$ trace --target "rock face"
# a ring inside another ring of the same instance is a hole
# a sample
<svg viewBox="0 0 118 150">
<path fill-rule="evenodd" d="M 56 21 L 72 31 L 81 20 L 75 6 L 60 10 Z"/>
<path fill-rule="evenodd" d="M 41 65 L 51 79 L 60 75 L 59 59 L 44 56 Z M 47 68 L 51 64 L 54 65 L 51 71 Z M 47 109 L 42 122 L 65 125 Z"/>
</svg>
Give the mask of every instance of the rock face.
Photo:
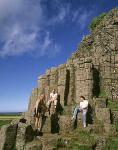
<svg viewBox="0 0 118 150">
<path fill-rule="evenodd" d="M 97 119 L 105 123 L 111 124 L 109 123 L 111 123 L 110 117 L 110 113 L 109 108 L 100 108 L 96 107 L 95 110 L 96 115 Z"/>
<path fill-rule="evenodd" d="M 16 140 L 16 148 L 17 150 L 21 150 L 25 148 L 24 147 L 26 143 L 27 142 L 31 142 L 33 140 L 34 136 L 33 130 L 31 126 L 31 125 L 24 123 L 18 123 L 18 126 Z"/>
<path fill-rule="evenodd" d="M 14 125 L 6 125 L 1 128 L 0 133 L 0 150 L 7 150 L 7 149 L 11 150 L 15 148 L 16 137 L 17 131 L 17 125 L 16 124 Z"/>
<path fill-rule="evenodd" d="M 67 61 L 66 63 L 59 66 L 47 70 L 44 75 L 39 76 L 38 81 L 38 87 L 33 89 L 31 94 L 30 99 L 27 115 L 27 119 L 31 120 L 31 116 L 37 96 L 41 94 L 40 93 L 44 92 L 46 96 L 46 101 L 47 99 L 48 101 L 51 90 L 55 88 L 58 92 L 60 96 L 60 100 L 61 104 L 63 107 L 71 105 L 75 102 L 79 101 L 79 96 L 82 95 L 86 97 L 86 99 L 92 100 L 93 97 L 99 97 L 100 94 L 113 100 L 118 100 L 118 45 L 118 8 L 111 10 L 101 21 L 99 25 L 93 30 L 92 30 L 90 35 L 84 37 L 80 43 L 78 49 L 71 56 Z"/>
<path fill-rule="evenodd" d="M 24 150 L 24 148 L 26 144 L 27 143 L 33 141 L 34 137 L 34 132 L 30 124 L 27 123 L 15 122 L 14 123 L 7 125 L 2 126 L 1 130 L 0 131 L 0 150 Z"/>
</svg>

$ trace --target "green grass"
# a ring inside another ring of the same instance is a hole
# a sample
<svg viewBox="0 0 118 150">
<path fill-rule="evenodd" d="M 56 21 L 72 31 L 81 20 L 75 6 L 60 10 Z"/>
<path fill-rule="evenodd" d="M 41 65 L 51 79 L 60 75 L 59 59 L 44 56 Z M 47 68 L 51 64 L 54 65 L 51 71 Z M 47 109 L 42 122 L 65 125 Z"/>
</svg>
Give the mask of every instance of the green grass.
<svg viewBox="0 0 118 150">
<path fill-rule="evenodd" d="M 109 138 L 106 143 L 105 150 L 118 150 L 118 138 L 114 138 L 116 139 Z"/>
<path fill-rule="evenodd" d="M 107 97 L 107 95 L 105 91 L 101 91 L 99 95 L 99 97 Z"/>
<path fill-rule="evenodd" d="M 54 144 L 57 150 L 65 149 L 72 150 L 92 150 L 92 146 L 95 145 L 96 139 L 95 140 L 94 136 L 91 135 L 85 131 L 83 131 L 76 133 L 74 131 L 74 135 L 68 135 L 66 136 L 70 138 L 68 140 L 68 138 L 66 139 L 62 137 L 56 141 L 56 143 Z"/>
<path fill-rule="evenodd" d="M 92 148 L 90 146 L 86 145 L 81 145 L 77 144 L 77 145 L 72 146 L 71 145 L 70 150 L 92 150 Z"/>
<path fill-rule="evenodd" d="M 4 125 L 8 124 L 12 121 L 10 120 L 0 120 L 0 127 Z"/>
<path fill-rule="evenodd" d="M 116 126 L 116 131 L 118 134 L 118 123 Z"/>
<path fill-rule="evenodd" d="M 5 115 L 7 116 L 3 115 L 0 115 L 0 120 L 8 120 L 19 119 L 21 117 L 19 116 L 9 116 Z"/>
<path fill-rule="evenodd" d="M 89 135 L 91 134 L 85 131 L 80 131 L 78 134 L 78 141 L 83 144 L 91 144 L 91 145 L 95 144 L 95 140 L 96 141 L 94 137 L 91 135 Z"/>
<path fill-rule="evenodd" d="M 106 13 L 103 13 L 99 16 L 94 18 L 90 24 L 89 27 L 90 31 L 94 30 L 100 23 L 106 15 Z"/>
<path fill-rule="evenodd" d="M 16 119 L 20 119 L 21 116 L 19 115 L 14 115 L 8 114 L 4 115 L 6 114 L 1 114 L 0 117 L 0 127 L 4 125 L 9 124 L 12 120 Z"/>
<path fill-rule="evenodd" d="M 113 102 L 115 101 L 108 100 L 107 105 L 107 107 L 111 109 L 112 110 L 117 110 L 118 112 L 118 102 Z"/>
</svg>

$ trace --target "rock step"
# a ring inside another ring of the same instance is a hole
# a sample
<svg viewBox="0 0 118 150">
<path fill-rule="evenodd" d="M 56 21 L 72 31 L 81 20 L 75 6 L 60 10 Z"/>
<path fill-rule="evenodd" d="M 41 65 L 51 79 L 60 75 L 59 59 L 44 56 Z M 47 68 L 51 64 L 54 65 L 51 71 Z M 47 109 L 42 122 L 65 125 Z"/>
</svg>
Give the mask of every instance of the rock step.
<svg viewBox="0 0 118 150">
<path fill-rule="evenodd" d="M 24 150 L 58 150 L 56 149 L 61 150 L 75 150 L 80 148 L 84 149 L 91 150 L 94 148 L 91 148 L 95 146 L 93 145 L 81 143 L 77 141 L 76 140 L 73 144 L 72 141 L 66 141 L 68 140 L 63 141 L 65 140 L 60 140 L 60 139 L 56 141 L 55 142 L 53 138 L 53 143 L 52 141 L 48 141 L 48 143 L 46 140 L 41 142 L 40 140 L 40 143 L 38 139 L 36 143 L 35 140 L 30 143 L 27 143 L 24 148 Z"/>
<path fill-rule="evenodd" d="M 71 105 L 69 106 L 64 106 L 63 109 L 62 115 L 70 115 L 71 116 L 73 111 L 75 107 L 76 106 Z"/>
<path fill-rule="evenodd" d="M 74 123 L 71 119 L 72 116 L 70 115 L 64 115 L 56 116 L 58 115 L 53 115 L 49 117 L 45 117 L 44 122 L 43 128 L 42 130 L 43 132 L 52 133 L 50 132 L 54 129 L 55 130 L 59 130 L 61 133 L 66 132 L 64 133 L 72 131 L 74 127 L 77 127 L 79 131 L 80 130 L 84 130 L 83 124 L 82 121 L 82 117 L 81 115 L 83 114 L 78 115 L 78 117 L 77 122 Z M 100 124 L 100 123 L 96 121 L 97 122 L 93 122 L 95 123 L 91 125 L 88 125 L 87 129 L 90 130 L 91 127 L 93 130 L 99 127 L 101 129 L 102 124 Z"/>
<path fill-rule="evenodd" d="M 72 120 L 71 119 L 72 116 L 70 115 L 62 115 L 58 116 L 55 114 L 51 115 L 53 116 L 47 117 L 45 119 L 43 129 L 42 131 L 45 132 L 50 132 L 52 129 L 57 128 L 58 129 L 59 128 L 61 132 L 65 132 L 73 129 L 74 125 Z M 77 126 L 79 126 L 83 127 L 82 122 L 81 116 L 79 116 L 77 122 Z"/>
<path fill-rule="evenodd" d="M 42 145 L 41 141 L 40 141 L 37 139 L 36 139 L 31 142 L 26 143 L 25 147 L 24 145 L 24 150 L 42 150 Z"/>
<path fill-rule="evenodd" d="M 76 132 L 75 134 L 75 131 L 73 135 L 73 133 L 69 134 L 63 134 L 63 135 L 45 133 L 42 137 L 39 138 L 39 142 L 40 140 L 44 146 L 45 144 L 47 149 L 47 145 L 49 146 L 50 144 L 50 148 L 52 145 L 53 149 L 55 147 L 57 148 L 58 146 L 58 149 L 72 149 L 72 147 L 88 147 L 89 149 L 93 149 L 92 148 L 95 144 L 96 141 L 92 135 L 88 134 L 85 132 Z"/>
</svg>

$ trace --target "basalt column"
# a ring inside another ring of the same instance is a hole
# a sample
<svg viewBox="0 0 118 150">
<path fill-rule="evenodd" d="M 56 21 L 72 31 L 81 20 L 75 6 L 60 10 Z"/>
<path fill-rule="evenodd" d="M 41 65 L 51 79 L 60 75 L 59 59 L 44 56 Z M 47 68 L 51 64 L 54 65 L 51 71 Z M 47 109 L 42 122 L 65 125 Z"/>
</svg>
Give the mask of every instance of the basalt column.
<svg viewBox="0 0 118 150">
<path fill-rule="evenodd" d="M 118 87 L 118 53 L 111 54 L 114 52 L 112 52 L 109 56 L 108 54 L 105 60 L 101 65 L 101 71 L 102 81 L 102 85 L 101 83 L 102 91 L 100 92 L 104 92 L 103 91 L 107 94 L 110 99 L 115 100 L 118 98 L 118 89 L 117 91 Z"/>
<path fill-rule="evenodd" d="M 54 89 L 56 89 L 57 91 L 58 79 L 58 72 L 57 68 L 51 68 L 50 77 L 50 92 Z"/>
<path fill-rule="evenodd" d="M 72 104 L 75 100 L 75 69 L 74 64 L 69 64 L 68 69 L 69 74 L 68 72 L 69 76 L 68 74 L 68 81 L 67 79 L 69 86 L 69 93 L 68 98 L 67 105 Z"/>
<path fill-rule="evenodd" d="M 60 102 L 63 107 L 64 105 L 65 101 L 64 103 L 65 99 L 64 100 L 65 96 L 66 83 L 67 71 L 65 63 L 64 65 L 60 65 L 58 68 L 58 92 L 60 96 Z"/>
<path fill-rule="evenodd" d="M 26 113 L 27 117 L 27 118 L 30 122 L 32 119 L 32 114 L 34 111 L 36 101 L 38 96 L 38 91 L 39 93 L 38 88 L 34 88 L 32 91 L 32 93 L 30 97 L 28 108 L 28 112 Z"/>
<path fill-rule="evenodd" d="M 75 77 L 76 91 L 76 102 L 79 102 L 80 101 L 80 97 L 81 95 L 88 99 L 90 99 L 92 96 L 93 80 L 92 71 L 92 64 L 84 61 L 84 58 L 82 61 L 81 59 L 78 63 L 75 74 L 76 78 Z"/>
</svg>

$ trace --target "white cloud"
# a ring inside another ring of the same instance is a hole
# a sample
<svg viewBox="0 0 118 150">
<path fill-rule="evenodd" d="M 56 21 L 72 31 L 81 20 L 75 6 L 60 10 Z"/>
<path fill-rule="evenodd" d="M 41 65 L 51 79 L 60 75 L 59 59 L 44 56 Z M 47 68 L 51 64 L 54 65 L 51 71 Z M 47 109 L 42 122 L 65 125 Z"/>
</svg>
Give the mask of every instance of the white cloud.
<svg viewBox="0 0 118 150">
<path fill-rule="evenodd" d="M 85 7 L 80 7 L 79 9 L 74 11 L 72 15 L 72 22 L 76 22 L 82 30 L 83 29 L 86 27 L 86 26 L 88 22 L 92 16 L 95 12 L 94 6 L 93 6 L 88 9 L 83 8 Z"/>
<path fill-rule="evenodd" d="M 11 56 L 16 55 L 20 55 L 24 53 L 28 52 L 32 50 L 34 45 L 35 45 L 36 33 L 34 32 L 30 33 L 26 33 L 26 34 L 21 31 L 23 30 L 19 28 L 21 27 L 16 26 L 11 34 L 9 39 L 7 40 L 2 49 L 0 52 L 0 55 L 3 57 L 7 56 L 5 55 Z"/>
<path fill-rule="evenodd" d="M 57 14 L 55 15 L 50 19 L 48 24 L 51 25 L 55 25 L 57 23 L 64 23 L 62 22 L 66 21 L 67 17 L 69 16 L 70 10 L 70 5 L 68 4 L 64 6 L 60 5 L 60 7 L 58 4 L 57 10 Z"/>
<path fill-rule="evenodd" d="M 46 54 L 46 49 L 49 48 L 52 43 L 52 41 L 49 36 L 49 32 L 47 32 L 43 42 L 42 41 L 41 48 L 41 52 L 40 53 L 42 56 Z"/>
<path fill-rule="evenodd" d="M 48 32 L 46 32 L 42 41 L 41 38 L 38 43 L 37 41 L 37 45 L 35 45 L 37 50 L 39 50 L 35 52 L 35 56 L 40 56 L 38 55 L 43 56 L 53 57 L 60 52 L 61 46 L 60 46 L 55 42 L 54 41 L 50 36 L 50 33 Z M 39 37 L 42 38 L 42 37 L 43 36 Z"/>
<path fill-rule="evenodd" d="M 47 31 L 43 29 L 43 26 L 45 22 L 45 16 L 42 5 L 41 4 L 41 0 L 33 1 L 35 0 L 0 0 L 0 57 L 12 56 L 21 55 L 25 53 L 29 53 L 38 54 L 38 56 L 41 56 L 47 54 L 49 48 L 51 47 L 55 47 L 55 45 L 57 45 L 49 35 L 49 33 L 47 34 L 46 35 Z M 63 19 L 62 15 L 64 15 L 63 13 L 61 16 L 60 14 L 60 19 Z M 45 36 L 42 36 L 42 32 L 44 32 L 43 35 Z M 38 53 L 36 52 L 38 49 Z"/>
<path fill-rule="evenodd" d="M 92 15 L 94 10 L 90 9 L 86 10 L 85 8 L 81 7 L 77 10 L 73 10 L 71 5 L 69 4 L 71 3 L 64 3 L 63 1 L 55 0 L 50 1 L 51 5 L 50 9 L 45 10 L 42 4 L 43 0 L 0 0 L 0 57 L 12 56 L 21 55 L 27 53 L 32 54 L 38 56 L 43 56 L 48 54 L 52 56 L 56 55 L 61 49 L 61 47 L 53 38 L 51 33 L 49 29 L 51 26 L 55 26 L 55 28 L 57 24 L 68 23 L 70 20 L 75 24 L 79 25 L 80 29 L 84 29 L 87 23 L 87 22 Z M 47 16 L 50 15 L 47 13 L 51 13 L 51 17 Z"/>
</svg>

